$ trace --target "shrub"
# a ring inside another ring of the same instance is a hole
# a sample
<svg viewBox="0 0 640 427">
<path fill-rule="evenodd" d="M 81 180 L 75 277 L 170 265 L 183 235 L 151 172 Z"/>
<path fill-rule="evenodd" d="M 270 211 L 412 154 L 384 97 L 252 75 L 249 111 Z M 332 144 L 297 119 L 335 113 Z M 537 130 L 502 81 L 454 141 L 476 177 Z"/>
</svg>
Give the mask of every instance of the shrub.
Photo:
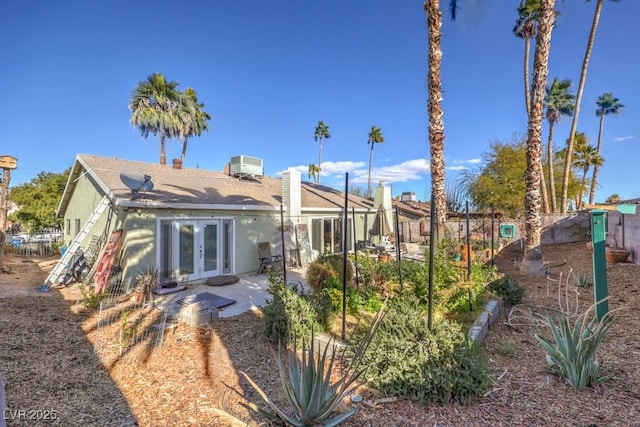
<svg viewBox="0 0 640 427">
<path fill-rule="evenodd" d="M 584 271 L 571 271 L 571 273 L 573 277 L 574 284 L 579 287 L 587 287 L 590 285 L 591 281 L 591 276 L 590 272 Z"/>
<path fill-rule="evenodd" d="M 388 314 L 379 326 L 371 351 L 367 355 L 366 362 L 369 366 L 366 377 L 370 385 L 388 395 L 401 397 L 422 402 L 447 403 L 454 401 L 467 404 L 486 392 L 491 384 L 488 363 L 477 344 L 470 342 L 458 323 L 434 322 L 430 331 L 425 311 L 409 297 L 399 299 L 393 302 Z"/>
<path fill-rule="evenodd" d="M 108 295 L 106 292 L 100 293 L 96 293 L 94 286 L 86 286 L 81 283 L 78 287 L 83 297 L 82 302 L 85 307 L 96 309 L 99 308 L 101 303 Z"/>
<path fill-rule="evenodd" d="M 322 255 L 316 260 L 310 264 L 307 270 L 306 277 L 307 282 L 312 289 L 316 292 L 320 292 L 326 286 L 326 282 L 332 279 L 336 279 L 342 284 L 343 268 L 343 256 L 339 254 L 330 254 L 328 255 Z M 347 276 L 347 286 L 353 286 L 353 267 L 350 261 L 348 261 L 346 274 Z"/>
<path fill-rule="evenodd" d="M 323 329 L 322 324 L 327 320 L 319 315 L 318 311 L 309 300 L 309 296 L 299 289 L 297 285 L 288 285 L 284 283 L 281 276 L 272 273 L 269 279 L 271 283 L 267 291 L 273 297 L 262 310 L 263 314 L 260 330 L 271 342 L 287 344 L 290 339 L 309 339 L 313 329 Z"/>
<path fill-rule="evenodd" d="M 521 302 L 524 296 L 524 289 L 515 278 L 507 276 L 490 283 L 488 289 L 493 293 L 501 297 L 504 303 L 508 305 L 515 305 Z"/>
</svg>

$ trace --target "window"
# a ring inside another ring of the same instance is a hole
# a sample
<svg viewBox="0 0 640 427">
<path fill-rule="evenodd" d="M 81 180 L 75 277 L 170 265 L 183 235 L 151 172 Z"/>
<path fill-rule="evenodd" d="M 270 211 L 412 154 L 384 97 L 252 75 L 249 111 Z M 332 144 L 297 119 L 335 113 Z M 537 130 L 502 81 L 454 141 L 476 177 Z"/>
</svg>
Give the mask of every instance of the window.
<svg viewBox="0 0 640 427">
<path fill-rule="evenodd" d="M 80 232 L 80 219 L 75 219 L 75 235 L 77 236 Z"/>
<path fill-rule="evenodd" d="M 70 236 L 71 234 L 71 221 L 70 219 L 66 219 L 66 235 Z"/>
</svg>

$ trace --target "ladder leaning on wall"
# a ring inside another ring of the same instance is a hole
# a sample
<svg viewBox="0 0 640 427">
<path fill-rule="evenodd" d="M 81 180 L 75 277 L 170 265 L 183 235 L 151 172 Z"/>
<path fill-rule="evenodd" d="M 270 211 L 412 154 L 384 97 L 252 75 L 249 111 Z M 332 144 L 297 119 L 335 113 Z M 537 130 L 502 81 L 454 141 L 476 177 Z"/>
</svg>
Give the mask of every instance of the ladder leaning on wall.
<svg viewBox="0 0 640 427">
<path fill-rule="evenodd" d="M 81 243 L 89 233 L 93 226 L 110 203 L 109 198 L 105 195 L 96 207 L 89 218 L 85 223 L 78 234 L 74 238 L 54 268 L 48 276 L 45 282 L 45 286 L 50 286 L 58 282 L 60 278 L 66 270 L 68 264 L 73 256 L 74 252 L 79 248 Z"/>
</svg>

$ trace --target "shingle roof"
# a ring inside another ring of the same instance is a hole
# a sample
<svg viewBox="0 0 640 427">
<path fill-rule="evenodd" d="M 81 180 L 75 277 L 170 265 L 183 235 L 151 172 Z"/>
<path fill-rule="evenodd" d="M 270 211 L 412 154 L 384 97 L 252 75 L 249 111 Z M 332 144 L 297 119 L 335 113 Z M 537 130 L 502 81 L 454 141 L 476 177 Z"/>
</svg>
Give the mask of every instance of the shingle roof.
<svg viewBox="0 0 640 427">
<path fill-rule="evenodd" d="M 190 168 L 176 169 L 169 165 L 165 165 L 83 154 L 79 154 L 76 162 L 87 168 L 89 174 L 99 181 L 106 193 L 111 191 L 117 198 L 127 200 L 131 199 L 131 191 L 120 179 L 120 173 L 139 175 L 145 174 L 150 176 L 153 183 L 153 189 L 143 194 L 140 199 L 147 203 L 163 205 L 170 204 L 266 206 L 279 207 L 282 201 L 282 178 L 262 177 L 259 181 L 235 178 L 222 172 Z M 301 190 L 301 198 L 302 208 L 316 208 L 321 209 L 342 208 L 344 204 L 344 193 L 332 188 L 302 181 Z M 349 194 L 349 207 L 362 208 L 372 208 L 372 201 Z M 75 167 L 71 172 L 78 175 L 84 172 Z M 63 210 L 66 206 L 63 200 L 60 206 Z M 68 183 L 72 184 L 75 178 L 71 177 Z M 65 192 L 73 192 L 68 187 Z"/>
</svg>

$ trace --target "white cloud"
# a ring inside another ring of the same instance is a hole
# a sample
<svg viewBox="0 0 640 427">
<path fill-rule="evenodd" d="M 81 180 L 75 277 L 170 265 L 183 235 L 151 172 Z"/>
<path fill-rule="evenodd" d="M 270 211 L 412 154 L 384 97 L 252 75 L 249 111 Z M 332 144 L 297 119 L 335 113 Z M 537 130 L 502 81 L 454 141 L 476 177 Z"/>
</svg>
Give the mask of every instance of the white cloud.
<svg viewBox="0 0 640 427">
<path fill-rule="evenodd" d="M 621 142 L 623 141 L 635 139 L 635 137 L 633 136 L 623 136 L 621 137 L 615 137 L 613 140 L 616 142 Z"/>
</svg>

